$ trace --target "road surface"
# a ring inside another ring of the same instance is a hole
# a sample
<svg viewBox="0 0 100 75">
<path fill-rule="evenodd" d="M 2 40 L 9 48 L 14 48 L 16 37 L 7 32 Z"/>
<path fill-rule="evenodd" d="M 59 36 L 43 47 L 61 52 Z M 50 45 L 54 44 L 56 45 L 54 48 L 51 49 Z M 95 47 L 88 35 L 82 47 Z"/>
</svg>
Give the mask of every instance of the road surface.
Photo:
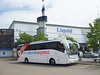
<svg viewBox="0 0 100 75">
<path fill-rule="evenodd" d="M 77 64 L 65 65 L 57 65 L 53 66 L 46 64 L 42 64 L 30 63 L 32 64 L 19 63 L 19 62 L 14 60 L 10 60 L 0 59 L 0 75 L 100 75 L 100 66 L 86 65 Z"/>
</svg>

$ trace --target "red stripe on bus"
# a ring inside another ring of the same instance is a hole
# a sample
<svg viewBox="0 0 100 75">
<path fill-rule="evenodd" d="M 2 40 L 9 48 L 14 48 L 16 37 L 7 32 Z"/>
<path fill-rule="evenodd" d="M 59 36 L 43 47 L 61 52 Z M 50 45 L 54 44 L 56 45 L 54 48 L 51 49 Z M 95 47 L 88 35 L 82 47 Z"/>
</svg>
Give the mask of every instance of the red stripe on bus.
<svg viewBox="0 0 100 75">
<path fill-rule="evenodd" d="M 29 45 L 29 42 L 28 44 L 24 44 L 20 49 L 17 54 L 17 58 L 21 57 L 20 56 L 23 52 Z"/>
</svg>

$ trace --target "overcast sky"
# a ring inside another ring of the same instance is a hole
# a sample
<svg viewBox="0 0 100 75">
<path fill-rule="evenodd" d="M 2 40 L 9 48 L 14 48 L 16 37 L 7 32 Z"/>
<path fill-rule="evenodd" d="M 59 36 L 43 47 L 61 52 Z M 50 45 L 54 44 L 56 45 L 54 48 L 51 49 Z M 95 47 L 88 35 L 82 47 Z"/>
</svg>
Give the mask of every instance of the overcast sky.
<svg viewBox="0 0 100 75">
<path fill-rule="evenodd" d="M 100 15 L 100 1 L 98 0 L 43 0 L 45 1 L 45 5 L 46 9 L 45 13 L 48 17 L 48 22 L 46 23 L 53 24 L 64 25 L 73 26 L 88 27 L 90 22 L 91 24 L 95 18 L 96 19 L 98 17 L 97 14 L 97 5 L 98 7 L 98 11 Z M 9 28 L 9 27 L 13 21 L 14 20 L 19 21 L 36 22 L 37 22 L 36 18 L 42 15 L 41 11 L 42 7 L 42 0 L 0 0 L 0 29 L 3 28 Z"/>
</svg>

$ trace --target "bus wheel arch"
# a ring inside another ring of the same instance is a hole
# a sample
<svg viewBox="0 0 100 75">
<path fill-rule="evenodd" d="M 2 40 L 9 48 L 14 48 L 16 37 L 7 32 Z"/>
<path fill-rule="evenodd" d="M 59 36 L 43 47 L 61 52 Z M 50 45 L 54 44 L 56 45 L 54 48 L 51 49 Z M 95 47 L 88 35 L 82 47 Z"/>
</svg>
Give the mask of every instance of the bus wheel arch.
<svg viewBox="0 0 100 75">
<path fill-rule="evenodd" d="M 54 58 L 50 58 L 49 61 L 50 66 L 51 65 L 55 65 L 56 63 L 55 59 Z"/>
<path fill-rule="evenodd" d="M 29 59 L 26 57 L 24 61 L 25 61 L 26 64 L 29 63 Z"/>
</svg>

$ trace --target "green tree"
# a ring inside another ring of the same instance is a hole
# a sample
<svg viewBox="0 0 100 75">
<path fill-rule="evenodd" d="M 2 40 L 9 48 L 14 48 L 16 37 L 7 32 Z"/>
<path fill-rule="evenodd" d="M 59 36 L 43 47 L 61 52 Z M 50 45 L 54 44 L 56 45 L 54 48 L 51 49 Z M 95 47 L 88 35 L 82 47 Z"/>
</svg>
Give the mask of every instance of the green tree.
<svg viewBox="0 0 100 75">
<path fill-rule="evenodd" d="M 22 44 L 29 43 L 33 42 L 33 37 L 31 35 L 27 34 L 24 32 L 25 33 L 20 33 L 19 36 L 19 40 L 17 37 L 16 39 L 18 43 L 18 44 Z"/>
<path fill-rule="evenodd" d="M 90 28 L 89 26 L 90 32 L 87 33 L 87 37 L 88 39 L 87 43 L 91 45 L 89 47 L 94 49 L 92 50 L 97 50 L 99 46 L 98 43 L 99 38 L 100 40 L 100 23 L 99 19 L 95 19 L 93 23 L 93 26 L 90 22 L 89 24 Z"/>
<path fill-rule="evenodd" d="M 40 34 L 39 32 L 35 38 L 34 36 L 34 41 L 48 41 L 48 39 L 49 38 L 45 37 L 44 33 L 40 32 Z"/>
<path fill-rule="evenodd" d="M 57 38 L 54 38 L 54 40 L 57 40 Z"/>
<path fill-rule="evenodd" d="M 72 37 L 66 37 L 66 39 L 71 41 L 74 42 L 78 42 Z"/>
</svg>

